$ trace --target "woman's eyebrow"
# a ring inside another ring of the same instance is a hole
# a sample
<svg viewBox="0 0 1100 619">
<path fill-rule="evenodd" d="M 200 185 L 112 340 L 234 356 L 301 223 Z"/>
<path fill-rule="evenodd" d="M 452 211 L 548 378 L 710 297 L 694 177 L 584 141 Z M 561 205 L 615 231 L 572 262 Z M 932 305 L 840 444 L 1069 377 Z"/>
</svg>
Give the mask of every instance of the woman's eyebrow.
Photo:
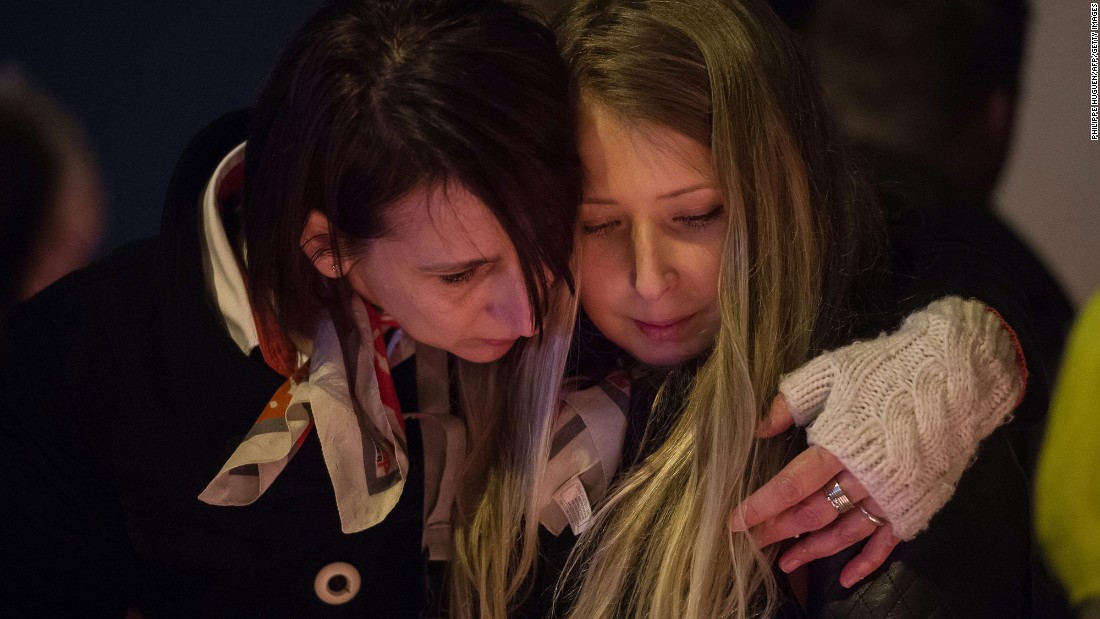
<svg viewBox="0 0 1100 619">
<path fill-rule="evenodd" d="M 702 182 L 659 195 L 657 199 L 662 200 L 669 199 L 681 196 L 690 193 L 706 189 L 717 189 L 713 182 L 707 181 Z"/>
<path fill-rule="evenodd" d="M 716 190 L 717 188 L 713 182 L 707 181 L 695 184 L 658 195 L 656 200 L 666 200 L 682 196 L 691 193 L 704 190 Z M 615 205 L 619 203 L 615 200 L 604 198 L 589 198 L 587 197 L 582 200 L 582 205 L 594 205 L 598 206 Z"/>
<path fill-rule="evenodd" d="M 419 266 L 418 270 L 431 273 L 448 273 L 465 271 L 479 267 L 483 265 L 497 262 L 501 259 L 498 255 L 491 257 L 481 257 L 474 259 L 463 261 L 454 262 L 436 263 Z"/>
</svg>

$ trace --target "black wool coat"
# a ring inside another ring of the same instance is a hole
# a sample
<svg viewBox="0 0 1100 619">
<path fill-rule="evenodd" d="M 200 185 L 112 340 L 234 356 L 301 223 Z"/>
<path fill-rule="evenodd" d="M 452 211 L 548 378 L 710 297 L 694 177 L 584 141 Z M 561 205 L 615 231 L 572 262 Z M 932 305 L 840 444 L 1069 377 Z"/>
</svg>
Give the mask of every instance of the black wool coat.
<svg viewBox="0 0 1100 619">
<path fill-rule="evenodd" d="M 409 422 L 410 475 L 400 503 L 380 525 L 353 535 L 341 534 L 335 498 L 314 432 L 261 499 L 244 507 L 212 507 L 196 499 L 249 429 L 283 379 L 259 360 L 243 354 L 229 337 L 204 289 L 198 212 L 201 192 L 222 157 L 247 137 L 248 115 L 242 112 L 225 116 L 198 135 L 183 153 L 169 188 L 160 236 L 126 246 L 95 265 L 74 273 L 11 312 L 0 329 L 0 488 L 0 570 L 0 617 L 122 617 L 129 607 L 148 617 L 418 617 L 424 604 L 425 558 L 421 548 L 423 485 L 420 441 L 416 423 Z M 359 594 L 342 606 L 320 601 L 315 587 L 342 583 L 314 583 L 320 570 L 338 561 L 351 564 L 363 579 Z"/>
</svg>

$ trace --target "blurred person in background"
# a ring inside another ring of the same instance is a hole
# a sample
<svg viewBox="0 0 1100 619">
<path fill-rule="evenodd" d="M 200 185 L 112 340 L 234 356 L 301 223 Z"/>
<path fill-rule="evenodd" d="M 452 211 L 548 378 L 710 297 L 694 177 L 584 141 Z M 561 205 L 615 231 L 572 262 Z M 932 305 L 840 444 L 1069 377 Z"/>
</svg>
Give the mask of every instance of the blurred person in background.
<svg viewBox="0 0 1100 619">
<path fill-rule="evenodd" d="M 837 123 L 870 168 L 885 198 L 892 243 L 902 259 L 918 266 L 913 271 L 955 283 L 958 290 L 984 299 L 986 290 L 1000 290 L 1003 301 L 992 303 L 1017 330 L 1030 353 L 1028 399 L 1017 416 L 1015 444 L 1026 472 L 1033 470 L 1051 387 L 1074 310 L 1064 290 L 1038 256 L 997 214 L 992 199 L 1012 142 L 1029 11 L 1027 0 L 980 0 L 966 3 L 949 0 L 825 0 L 802 2 L 772 0 L 791 24 L 800 30 Z M 989 276 L 992 270 L 977 270 L 982 264 L 992 264 L 1011 279 Z"/>
<path fill-rule="evenodd" d="M 0 70 L 0 316 L 17 301 L 26 299 L 65 274 L 87 263 L 94 255 L 102 237 L 105 215 L 105 196 L 99 172 L 85 133 L 76 120 L 58 103 L 11 67 Z"/>
<path fill-rule="evenodd" d="M 920 279 L 935 279 L 953 293 L 981 298 L 997 308 L 1016 331 L 1030 363 L 1027 396 L 1008 427 L 1020 465 L 1033 478 L 1055 377 L 1075 310 L 1061 285 L 1032 249 L 996 212 L 993 197 L 1012 143 L 1030 11 L 1028 0 L 903 0 L 772 0 L 773 5 L 801 35 L 837 124 L 867 165 L 883 197 L 896 264 Z M 1065 617 L 1067 611 L 1062 593 L 1039 563 L 1036 581 L 1036 616 Z"/>
</svg>

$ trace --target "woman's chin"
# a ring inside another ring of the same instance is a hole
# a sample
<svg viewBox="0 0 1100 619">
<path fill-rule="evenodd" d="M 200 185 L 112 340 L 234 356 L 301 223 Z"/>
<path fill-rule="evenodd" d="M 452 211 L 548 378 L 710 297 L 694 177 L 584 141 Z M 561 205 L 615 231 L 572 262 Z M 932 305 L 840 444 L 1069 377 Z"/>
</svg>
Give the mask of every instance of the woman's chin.
<svg viewBox="0 0 1100 619">
<path fill-rule="evenodd" d="M 653 367 L 666 367 L 679 365 L 695 357 L 699 352 L 692 351 L 673 346 L 633 346 L 625 349 L 636 360 Z"/>
<path fill-rule="evenodd" d="M 465 361 L 482 364 L 496 361 L 504 357 L 515 345 L 517 340 L 481 340 L 458 349 L 449 351 Z"/>
</svg>

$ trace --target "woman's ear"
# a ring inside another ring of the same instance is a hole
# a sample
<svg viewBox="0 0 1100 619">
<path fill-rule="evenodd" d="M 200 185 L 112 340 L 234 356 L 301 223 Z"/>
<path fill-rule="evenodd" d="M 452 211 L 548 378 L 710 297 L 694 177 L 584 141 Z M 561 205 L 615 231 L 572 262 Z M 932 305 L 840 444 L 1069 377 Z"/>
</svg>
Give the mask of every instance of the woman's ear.
<svg viewBox="0 0 1100 619">
<path fill-rule="evenodd" d="M 332 241 L 332 235 L 330 234 L 329 221 L 325 215 L 316 209 L 310 211 L 300 239 L 300 247 L 310 261 L 323 277 L 338 278 L 343 275 L 341 265 L 337 264 L 333 250 Z"/>
</svg>

